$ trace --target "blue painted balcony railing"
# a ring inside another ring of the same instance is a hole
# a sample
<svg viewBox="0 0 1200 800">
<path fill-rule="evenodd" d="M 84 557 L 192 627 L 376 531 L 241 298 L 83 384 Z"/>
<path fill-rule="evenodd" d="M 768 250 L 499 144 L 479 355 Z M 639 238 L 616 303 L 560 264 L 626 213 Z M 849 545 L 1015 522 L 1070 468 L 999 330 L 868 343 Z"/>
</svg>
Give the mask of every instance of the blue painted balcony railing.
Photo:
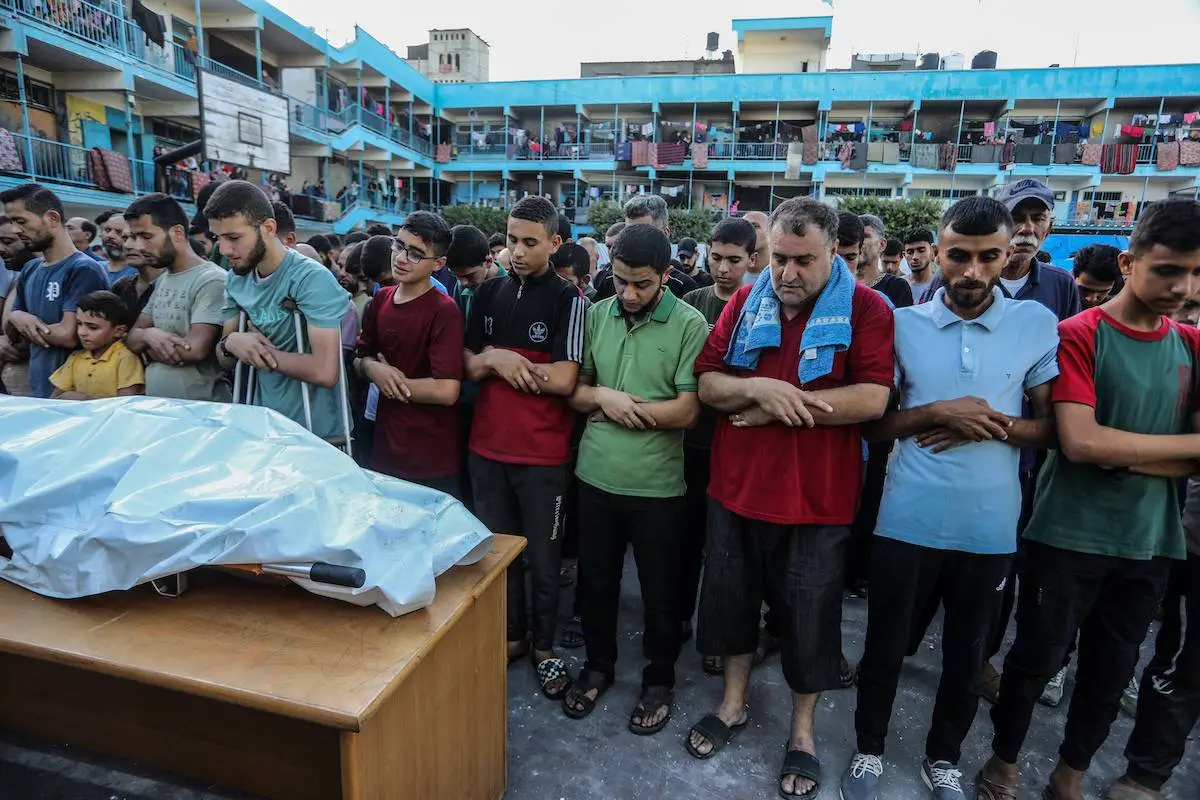
<svg viewBox="0 0 1200 800">
<path fill-rule="evenodd" d="M 356 104 L 347 107 L 340 112 L 329 112 L 332 119 L 341 124 L 341 129 L 357 124 L 402 145 L 428 156 L 433 154 L 433 146 L 429 139 L 414 133 L 410 135 L 406 124 L 392 123 L 377 114 Z"/>
<path fill-rule="evenodd" d="M 69 34 L 107 49 L 122 51 L 121 20 L 115 0 L 102 0 L 98 3 L 92 3 L 85 0 L 3 0 L 0 5 L 11 8 L 24 17 L 61 30 Z"/>
</svg>

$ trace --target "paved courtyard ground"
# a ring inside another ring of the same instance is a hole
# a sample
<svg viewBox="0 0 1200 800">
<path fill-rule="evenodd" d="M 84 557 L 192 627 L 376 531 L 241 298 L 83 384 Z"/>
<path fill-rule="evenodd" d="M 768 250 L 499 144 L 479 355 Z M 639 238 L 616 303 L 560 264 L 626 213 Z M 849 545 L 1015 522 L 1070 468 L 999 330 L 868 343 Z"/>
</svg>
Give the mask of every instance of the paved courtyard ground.
<svg viewBox="0 0 1200 800">
<path fill-rule="evenodd" d="M 538 692 L 527 661 L 509 669 L 509 800 L 753 800 L 777 797 L 776 775 L 783 756 L 791 702 L 775 656 L 752 675 L 750 724 L 722 753 L 707 762 L 694 759 L 682 748 L 685 731 L 718 703 L 721 679 L 704 675 L 692 643 L 687 646 L 680 663 L 676 714 L 666 729 L 653 737 L 637 737 L 627 732 L 628 715 L 636 701 L 640 670 L 640 607 L 633 565 L 628 561 L 622 599 L 622 657 L 617 682 L 590 718 L 572 722 Z M 0 734 L 0 800 L 246 800 L 245 796 L 187 782 L 128 763 L 120 763 L 46 743 Z M 940 664 L 939 626 L 936 622 L 918 655 L 906 665 L 892 722 L 882 797 L 888 800 L 912 800 L 929 797 L 920 779 L 919 766 Z M 818 737 L 824 762 L 822 800 L 837 800 L 837 780 L 853 749 L 854 690 L 823 695 L 818 714 Z M 1060 709 L 1038 708 L 1022 765 L 1024 797 L 1037 798 L 1054 761 L 1073 684 L 1068 677 L 1067 697 Z M 1133 722 L 1122 714 L 1094 765 L 1085 788 L 1087 797 L 1096 799 L 1125 766 L 1121 753 Z M 1184 761 L 1162 796 L 1167 800 L 1200 799 L 1200 743 L 1194 737 Z M 991 725 L 983 702 L 965 747 L 962 768 L 968 782 L 986 759 Z M 845 601 L 844 646 L 851 663 L 861 654 L 866 618 L 866 601 L 851 599 Z M 573 671 L 581 667 L 582 651 L 566 651 Z"/>
</svg>

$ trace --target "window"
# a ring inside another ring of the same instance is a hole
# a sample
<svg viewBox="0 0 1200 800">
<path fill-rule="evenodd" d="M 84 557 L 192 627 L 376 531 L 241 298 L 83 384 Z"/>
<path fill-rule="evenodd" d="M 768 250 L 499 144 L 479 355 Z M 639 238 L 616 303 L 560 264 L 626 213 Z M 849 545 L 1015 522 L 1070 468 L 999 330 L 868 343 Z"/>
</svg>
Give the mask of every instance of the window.
<svg viewBox="0 0 1200 800">
<path fill-rule="evenodd" d="M 977 190 L 963 189 L 927 189 L 923 190 L 912 190 L 912 193 L 917 196 L 923 196 L 928 198 L 956 200 L 968 197 L 972 197 L 978 194 Z"/>
<path fill-rule="evenodd" d="M 1122 202 L 1123 198 L 1122 192 L 1118 191 L 1091 191 L 1081 193 L 1081 199 L 1090 202 L 1117 203 Z"/>
<path fill-rule="evenodd" d="M 809 62 L 805 60 L 802 64 L 801 72 L 806 74 L 809 70 Z"/>
<path fill-rule="evenodd" d="M 460 56 L 456 53 L 454 56 L 454 63 L 455 71 L 460 71 Z"/>
<path fill-rule="evenodd" d="M 55 89 L 50 85 L 25 76 L 25 88 L 26 98 L 29 105 L 49 110 L 53 110 L 55 106 Z M 20 89 L 16 74 L 0 70 L 0 98 L 18 102 L 20 98 Z"/>
</svg>

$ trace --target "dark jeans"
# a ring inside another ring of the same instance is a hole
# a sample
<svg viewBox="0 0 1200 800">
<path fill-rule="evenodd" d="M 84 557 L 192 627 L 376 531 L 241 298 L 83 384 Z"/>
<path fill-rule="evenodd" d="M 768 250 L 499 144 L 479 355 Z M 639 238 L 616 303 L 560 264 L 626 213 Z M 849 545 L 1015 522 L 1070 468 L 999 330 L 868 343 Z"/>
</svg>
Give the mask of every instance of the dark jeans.
<svg viewBox="0 0 1200 800">
<path fill-rule="evenodd" d="M 711 450 L 684 446 L 686 491 L 683 539 L 680 619 L 686 623 L 691 622 L 696 611 L 707 525 L 708 489 L 711 473 Z"/>
<path fill-rule="evenodd" d="M 683 643 L 678 611 L 681 539 L 684 498 L 643 498 L 607 493 L 581 481 L 579 485 L 580 517 L 580 578 L 582 585 L 582 620 L 587 652 L 586 669 L 613 677 L 618 653 L 617 632 L 621 582 L 627 545 L 632 546 L 644 610 L 643 651 L 649 663 L 643 670 L 643 686 L 675 686 L 675 666 Z"/>
<path fill-rule="evenodd" d="M 978 704 L 979 669 L 989 634 L 999 612 L 1001 595 L 1012 555 L 983 555 L 928 548 L 877 536 L 872 549 L 867 634 L 860 672 L 855 720 L 859 752 L 882 756 L 915 608 L 921 608 L 929 596 L 940 595 L 945 605 L 942 643 L 943 665 L 925 752 L 931 761 L 959 762 L 961 745 L 974 720 Z"/>
<path fill-rule="evenodd" d="M 870 578 L 870 557 L 872 550 L 872 542 L 879 512 L 889 457 L 894 445 L 893 441 L 871 443 L 868 448 L 869 456 L 865 469 L 864 481 L 859 509 L 851 528 L 851 538 L 848 549 L 846 565 L 846 585 L 856 589 Z"/>
<path fill-rule="evenodd" d="M 782 671 L 791 691 L 802 695 L 840 688 L 842 598 L 845 552 L 850 533 L 846 526 L 780 525 L 746 518 L 734 513 L 710 498 L 705 561 L 698 621 L 697 648 L 702 654 L 726 657 L 754 653 L 758 643 L 763 601 L 767 600 L 780 630 Z"/>
<path fill-rule="evenodd" d="M 566 466 L 515 465 L 493 461 L 472 453 L 469 459 L 469 470 L 476 508 L 475 515 L 493 532 L 519 534 L 528 539 L 524 557 L 513 562 L 508 571 L 508 641 L 521 641 L 530 630 L 526 601 L 525 573 L 527 568 L 531 578 L 533 647 L 539 651 L 552 651 L 559 603 L 563 505 L 569 476 Z"/>
<path fill-rule="evenodd" d="M 1171 583 L 1163 602 L 1163 622 L 1155 642 L 1155 653 L 1141 680 L 1136 723 L 1125 750 L 1128 761 L 1128 776 L 1139 784 L 1156 792 L 1161 789 L 1183 757 L 1188 737 L 1200 718 L 1200 555 L 1189 553 L 1187 561 L 1175 564 Z"/>
<path fill-rule="evenodd" d="M 1074 637 L 1079 636 L 1077 678 L 1067 717 L 1060 758 L 1070 768 L 1085 772 L 1098 748 L 1103 744 L 1119 711 L 1119 700 L 1136 667 L 1140 648 L 1165 589 L 1172 562 L 1163 558 L 1141 561 L 1077 552 L 1025 541 L 1022 591 L 1018 596 L 1016 640 L 1005 658 L 998 701 L 990 713 L 994 726 L 993 750 L 1000 760 L 1014 765 L 1027 735 L 1034 707 L 1046 684 L 1060 668 Z"/>
</svg>

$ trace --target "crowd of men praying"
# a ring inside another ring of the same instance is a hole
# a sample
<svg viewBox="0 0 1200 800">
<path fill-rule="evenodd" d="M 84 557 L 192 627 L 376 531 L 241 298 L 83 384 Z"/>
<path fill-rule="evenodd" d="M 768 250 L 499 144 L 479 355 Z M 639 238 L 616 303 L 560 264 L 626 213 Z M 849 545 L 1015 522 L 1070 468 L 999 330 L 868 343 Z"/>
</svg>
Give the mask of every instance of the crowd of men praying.
<svg viewBox="0 0 1200 800">
<path fill-rule="evenodd" d="M 746 703 L 753 668 L 778 651 L 793 710 L 776 789 L 782 797 L 815 797 L 825 779 L 814 723 L 820 693 L 856 687 L 856 751 L 837 779 L 841 800 L 889 797 L 885 750 L 902 668 L 942 610 L 942 666 L 919 770 L 934 800 L 1019 798 L 1019 765 L 1037 703 L 1059 704 L 1069 667 L 1076 674 L 1057 764 L 1043 789 L 1047 800 L 1083 800 L 1082 779 L 1122 707 L 1137 718 L 1125 750 L 1128 770 L 1107 789 L 1106 800 L 1155 799 L 1179 762 L 1200 712 L 1200 631 L 1185 620 L 1200 618 L 1200 484 L 1188 480 L 1200 471 L 1197 295 L 1200 291 L 1200 202 L 1177 198 L 1146 206 L 1125 250 L 1092 245 L 1076 253 L 1074 274 L 1042 260 L 1054 219 L 1054 193 L 1035 179 L 951 204 L 933 230 L 894 231 L 806 196 L 716 222 L 707 242 L 673 241 L 662 197 L 636 196 L 604 238 L 573 240 L 570 224 L 547 198 L 528 196 L 511 207 L 505 233 L 491 237 L 428 212 L 410 213 L 401 226 L 298 244 L 291 214 L 250 182 L 215 184 L 192 220 L 172 197 L 151 193 L 97 222 L 69 217 L 53 191 L 31 183 L 1 192 L 2 391 L 71 403 L 130 395 L 263 405 L 349 450 L 365 467 L 460 498 L 490 530 L 524 535 L 527 550 L 509 572 L 507 636 L 510 663 L 531 665 L 543 694 L 573 720 L 588 717 L 615 681 L 622 575 L 631 548 L 643 611 L 641 690 L 627 729 L 644 737 L 667 729 L 676 709 L 696 702 L 676 692 L 676 664 L 692 637 L 705 671 L 723 680 L 723 699 L 679 738 L 693 758 L 716 758 L 753 716 Z M 868 599 L 865 653 L 855 666 L 842 655 L 842 602 L 847 589 Z M 961 748 L 983 696 L 991 703 L 992 756 L 964 781 Z M 1138 678 L 1139 648 L 1160 617 L 1153 659 Z M 587 660 L 574 675 L 559 653 L 582 646 Z M 241 364 L 256 376 L 236 397 L 230 375 Z M 571 619 L 559 618 L 562 584 L 574 593 Z M 1016 638 L 1000 659 L 1012 616 Z"/>
</svg>

